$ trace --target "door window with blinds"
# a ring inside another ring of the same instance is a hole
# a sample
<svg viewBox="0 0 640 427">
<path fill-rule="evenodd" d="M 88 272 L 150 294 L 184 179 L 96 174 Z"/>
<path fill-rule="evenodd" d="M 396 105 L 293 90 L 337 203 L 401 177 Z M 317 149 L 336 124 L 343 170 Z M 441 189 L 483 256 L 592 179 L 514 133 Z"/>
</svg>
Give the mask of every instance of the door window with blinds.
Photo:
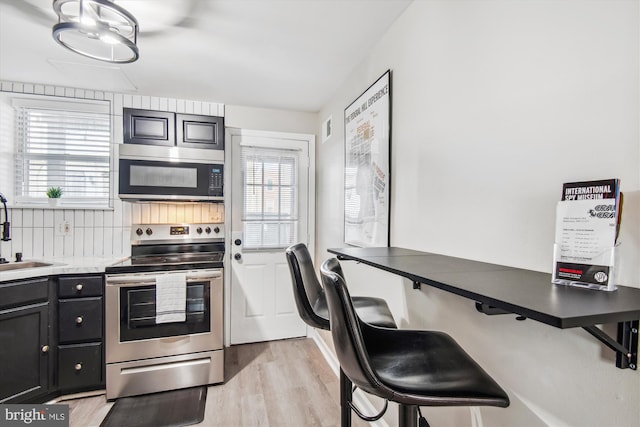
<svg viewBox="0 0 640 427">
<path fill-rule="evenodd" d="M 66 205 L 75 205 L 105 207 L 109 207 L 110 181 L 110 157 L 111 123 L 108 102 L 57 101 L 26 98 L 14 98 L 12 102 L 15 110 L 16 128 L 15 167 L 15 198 L 17 202 L 26 204 L 41 202 L 46 196 L 47 188 L 60 187 L 63 191 L 62 202 Z"/>
<path fill-rule="evenodd" d="M 272 249 L 285 248 L 297 241 L 298 228 L 299 222 L 297 185 L 298 181 L 298 174 L 299 152 L 291 150 L 278 150 L 242 146 L 241 157 L 243 172 L 243 183 L 244 197 L 243 218 L 244 236 L 243 249 Z"/>
</svg>

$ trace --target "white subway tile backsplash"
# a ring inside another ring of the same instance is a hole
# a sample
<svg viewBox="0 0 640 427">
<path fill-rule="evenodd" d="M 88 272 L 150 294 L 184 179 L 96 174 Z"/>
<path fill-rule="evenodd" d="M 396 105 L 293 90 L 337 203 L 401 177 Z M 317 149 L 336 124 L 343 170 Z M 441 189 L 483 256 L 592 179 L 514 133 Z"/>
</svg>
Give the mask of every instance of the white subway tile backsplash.
<svg viewBox="0 0 640 427">
<path fill-rule="evenodd" d="M 33 210 L 33 226 L 36 227 L 43 227 L 44 225 L 44 211 L 40 209 L 37 209 Z"/>
<path fill-rule="evenodd" d="M 75 255 L 74 247 L 75 239 L 75 231 L 69 235 L 65 235 L 63 238 L 64 243 L 63 244 L 63 256 L 68 257 Z"/>
<path fill-rule="evenodd" d="M 123 95 L 121 94 L 114 94 L 113 98 L 112 109 L 112 114 L 117 117 L 122 117 L 123 99 Z"/>
<path fill-rule="evenodd" d="M 64 218 L 64 211 L 62 210 L 55 210 L 53 211 L 54 217 L 54 227 L 56 227 L 61 223 L 63 222 Z"/>
<path fill-rule="evenodd" d="M 44 240 L 43 245 L 43 257 L 48 258 L 53 257 L 55 253 L 54 234 L 54 229 L 50 227 L 46 228 L 43 228 L 43 236 Z"/>
<path fill-rule="evenodd" d="M 149 96 L 142 96 L 141 99 L 141 108 L 144 109 L 151 109 L 151 97 Z"/>
<path fill-rule="evenodd" d="M 167 111 L 173 112 L 177 112 L 177 100 L 174 98 L 169 98 L 168 100 Z"/>
<path fill-rule="evenodd" d="M 84 214 L 84 210 L 80 210 L 70 211 L 65 210 L 65 220 L 69 220 L 74 222 L 70 222 L 71 227 L 84 227 L 84 220 L 85 222 Z"/>
<path fill-rule="evenodd" d="M 24 228 L 28 228 L 33 227 L 33 209 L 23 209 L 22 218 L 22 225 Z"/>
<path fill-rule="evenodd" d="M 106 227 L 101 230 L 103 230 L 102 243 L 103 241 L 102 250 L 104 256 L 114 255 L 113 248 L 113 240 L 114 228 L 110 227 Z M 119 250 L 115 255 L 120 253 Z"/>
<path fill-rule="evenodd" d="M 109 210 L 110 211 L 104 211 L 103 214 L 103 226 L 106 228 L 111 228 L 116 226 L 118 225 L 114 223 L 114 212 Z"/>
<path fill-rule="evenodd" d="M 86 228 L 90 228 L 94 227 L 94 211 L 90 210 L 85 210 L 84 213 L 84 224 L 81 225 L 76 223 L 76 226 L 82 226 Z M 83 211 L 75 211 L 78 212 L 83 212 Z"/>
<path fill-rule="evenodd" d="M 53 256 L 59 256 L 64 255 L 64 238 L 63 236 L 56 233 L 56 232 L 54 228 L 53 239 L 53 249 L 54 251 Z"/>
<path fill-rule="evenodd" d="M 179 113 L 186 113 L 186 101 L 184 100 L 179 99 L 177 100 L 176 101 L 176 112 Z"/>
<path fill-rule="evenodd" d="M 43 217 L 44 215 L 43 222 L 43 226 L 53 228 L 54 226 L 54 210 L 52 210 L 46 209 L 48 210 L 44 210 Z"/>
<path fill-rule="evenodd" d="M 27 228 L 22 228 L 22 252 L 25 258 L 34 258 L 33 243 L 33 233 L 34 229 L 31 227 Z"/>
<path fill-rule="evenodd" d="M 44 255 L 44 229 L 41 227 L 32 227 L 32 235 L 31 256 L 35 258 L 42 258 Z"/>
<path fill-rule="evenodd" d="M 13 228 L 22 227 L 22 209 L 10 209 L 9 214 L 10 222 Z"/>
<path fill-rule="evenodd" d="M 84 228 L 78 227 L 73 229 L 73 256 L 89 256 L 88 251 L 84 251 L 85 242 L 84 233 Z"/>
<path fill-rule="evenodd" d="M 93 234 L 92 238 L 93 244 L 93 256 L 104 256 L 104 228 L 95 226 L 93 229 Z M 90 234 L 90 229 L 86 229 L 86 234 Z"/>
</svg>

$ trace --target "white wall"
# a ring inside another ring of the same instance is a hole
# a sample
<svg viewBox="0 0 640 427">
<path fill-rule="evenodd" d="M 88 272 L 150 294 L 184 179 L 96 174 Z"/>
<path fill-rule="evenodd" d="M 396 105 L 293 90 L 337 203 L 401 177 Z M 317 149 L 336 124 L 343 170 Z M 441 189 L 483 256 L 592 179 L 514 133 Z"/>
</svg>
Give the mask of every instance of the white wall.
<svg viewBox="0 0 640 427">
<path fill-rule="evenodd" d="M 226 115 L 225 120 L 225 126 L 245 129 L 308 134 L 314 134 L 316 129 L 317 119 L 317 114 L 311 113 L 282 110 L 260 108 L 234 105 L 226 105 L 225 108 Z"/>
<path fill-rule="evenodd" d="M 317 145 L 317 262 L 327 257 L 327 247 L 343 246 L 341 190 L 344 158 L 343 109 L 388 69 L 392 70 L 392 134 L 391 245 L 411 248 L 546 272 L 551 271 L 555 208 L 563 182 L 618 177 L 626 197 L 623 216 L 621 284 L 640 288 L 640 9 L 638 0 L 415 1 L 398 19 L 367 58 L 342 85 L 318 117 L 318 129 L 325 118 L 332 114 L 335 134 L 326 143 Z M 486 316 L 476 312 L 471 301 L 424 286 L 419 292 L 397 277 L 351 263 L 343 263 L 353 293 L 386 297 L 402 327 L 438 329 L 450 333 L 507 391 L 513 404 L 507 409 L 481 408 L 484 426 L 640 426 L 640 372 L 614 368 L 614 354 L 581 329 L 560 330 L 529 320 L 517 323 L 512 316 Z M 426 411 L 433 426 L 472 426 L 468 408 L 431 408 Z M 615 328 L 607 324 L 604 329 L 615 336 Z"/>
</svg>

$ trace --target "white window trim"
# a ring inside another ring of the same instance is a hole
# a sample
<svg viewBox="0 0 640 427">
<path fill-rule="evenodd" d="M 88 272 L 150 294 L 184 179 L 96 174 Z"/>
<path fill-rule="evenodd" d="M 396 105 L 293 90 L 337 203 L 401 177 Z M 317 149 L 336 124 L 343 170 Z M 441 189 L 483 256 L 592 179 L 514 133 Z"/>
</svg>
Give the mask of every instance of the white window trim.
<svg viewBox="0 0 640 427">
<path fill-rule="evenodd" d="M 113 116 L 111 110 L 112 106 L 110 100 L 97 100 L 77 98 L 65 98 L 47 95 L 22 94 L 13 92 L 0 93 L 4 105 L 13 107 L 12 113 L 15 122 L 16 108 L 40 108 L 50 110 L 75 111 L 80 112 L 106 114 L 110 117 L 109 166 L 109 194 L 107 204 L 97 204 L 90 201 L 67 200 L 61 199 L 61 204 L 54 206 L 49 205 L 46 196 L 28 201 L 17 199 L 15 192 L 16 188 L 13 177 L 15 177 L 15 148 L 18 130 L 13 128 L 10 151 L 11 157 L 11 170 L 4 173 L 11 175 L 11 185 L 3 189 L 6 195 L 11 195 L 9 207 L 14 208 L 71 209 L 102 210 L 110 211 L 114 209 L 113 202 L 114 186 L 116 182 L 113 171 L 114 160 L 114 135 Z M 10 154 L 2 144 L 8 143 L 0 140 L 0 150 L 5 155 Z"/>
</svg>

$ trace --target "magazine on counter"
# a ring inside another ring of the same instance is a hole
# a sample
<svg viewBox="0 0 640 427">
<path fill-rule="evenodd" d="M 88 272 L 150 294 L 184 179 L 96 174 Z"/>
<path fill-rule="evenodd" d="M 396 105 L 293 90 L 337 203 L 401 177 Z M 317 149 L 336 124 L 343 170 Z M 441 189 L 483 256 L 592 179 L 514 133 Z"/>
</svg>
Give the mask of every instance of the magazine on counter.
<svg viewBox="0 0 640 427">
<path fill-rule="evenodd" d="M 556 213 L 556 227 L 554 251 L 553 283 L 566 285 L 579 286 L 603 290 L 615 290 L 615 255 L 620 223 L 621 201 L 619 179 L 565 183 L 563 186 L 562 200 L 558 203 Z"/>
</svg>

